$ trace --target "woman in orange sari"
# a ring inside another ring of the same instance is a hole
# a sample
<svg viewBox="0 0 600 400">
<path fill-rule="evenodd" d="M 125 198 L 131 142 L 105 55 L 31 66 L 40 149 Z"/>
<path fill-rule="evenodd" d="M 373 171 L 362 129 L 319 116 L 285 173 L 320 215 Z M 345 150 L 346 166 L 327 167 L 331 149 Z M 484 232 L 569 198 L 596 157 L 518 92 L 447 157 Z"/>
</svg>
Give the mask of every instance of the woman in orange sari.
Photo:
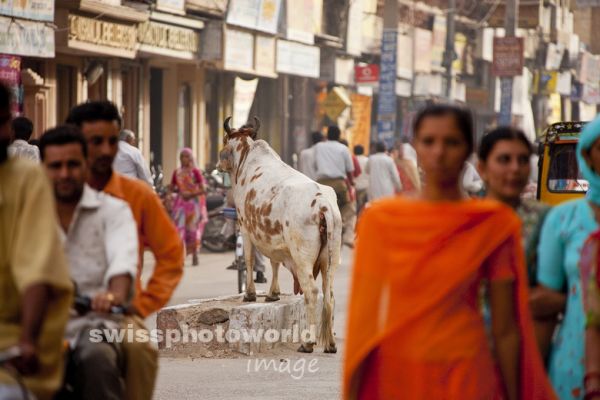
<svg viewBox="0 0 600 400">
<path fill-rule="evenodd" d="M 460 188 L 461 169 L 473 149 L 472 122 L 469 112 L 452 106 L 434 105 L 422 110 L 415 122 L 415 146 L 425 177 L 422 193 L 413 198 L 400 197 L 377 202 L 365 210 L 359 225 L 350 306 L 344 372 L 344 399 L 399 399 L 546 400 L 555 398 L 545 374 L 535 341 L 527 300 L 527 283 L 519 219 L 508 207 L 491 200 L 473 200 L 465 198 Z M 488 295 L 492 315 L 491 346 L 480 310 L 481 285 L 489 281 Z"/>
</svg>

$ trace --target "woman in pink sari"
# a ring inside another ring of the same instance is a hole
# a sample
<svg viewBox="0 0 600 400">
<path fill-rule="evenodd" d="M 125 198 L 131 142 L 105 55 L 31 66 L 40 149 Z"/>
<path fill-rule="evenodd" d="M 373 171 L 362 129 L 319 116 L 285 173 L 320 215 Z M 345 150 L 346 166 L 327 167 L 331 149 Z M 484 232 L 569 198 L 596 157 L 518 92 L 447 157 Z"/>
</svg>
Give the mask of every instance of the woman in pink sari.
<svg viewBox="0 0 600 400">
<path fill-rule="evenodd" d="M 198 263 L 198 253 L 204 228 L 207 221 L 207 214 L 205 192 L 205 181 L 201 172 L 196 166 L 192 151 L 190 148 L 184 148 L 180 153 L 181 167 L 174 171 L 171 183 L 171 190 L 176 193 L 172 208 L 172 217 L 178 229 L 180 235 L 186 246 L 186 255 L 192 254 L 193 258 L 192 265 L 197 267 Z"/>
</svg>

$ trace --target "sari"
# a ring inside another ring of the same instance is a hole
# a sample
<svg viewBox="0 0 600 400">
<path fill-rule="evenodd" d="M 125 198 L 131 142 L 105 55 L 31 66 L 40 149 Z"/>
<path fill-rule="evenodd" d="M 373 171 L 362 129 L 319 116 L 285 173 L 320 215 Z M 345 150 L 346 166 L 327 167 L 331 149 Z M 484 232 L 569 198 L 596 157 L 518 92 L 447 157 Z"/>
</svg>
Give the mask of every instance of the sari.
<svg viewBox="0 0 600 400">
<path fill-rule="evenodd" d="M 195 192 L 205 186 L 205 180 L 201 172 L 194 166 L 187 168 L 180 167 L 173 173 L 171 185 L 177 189 L 177 193 L 172 206 L 172 217 L 176 226 L 180 236 L 186 245 L 186 249 L 188 253 L 192 253 L 197 250 L 200 246 L 204 228 L 208 220 L 205 195 L 201 195 L 187 200 L 183 198 L 182 194 Z"/>
<path fill-rule="evenodd" d="M 527 279 L 521 240 L 521 226 L 517 217 L 508 207 L 489 200 L 472 200 L 434 203 L 407 199 L 401 197 L 378 202 L 365 210 L 359 225 L 353 275 L 344 370 L 344 399 L 502 399 L 503 393 L 500 376 L 491 352 L 480 310 L 478 295 L 482 279 L 512 279 L 515 283 L 516 318 L 521 338 L 521 347 L 519 363 L 521 400 L 554 399 L 535 341 L 528 304 Z M 498 258 L 494 271 L 489 271 L 489 259 Z"/>
</svg>

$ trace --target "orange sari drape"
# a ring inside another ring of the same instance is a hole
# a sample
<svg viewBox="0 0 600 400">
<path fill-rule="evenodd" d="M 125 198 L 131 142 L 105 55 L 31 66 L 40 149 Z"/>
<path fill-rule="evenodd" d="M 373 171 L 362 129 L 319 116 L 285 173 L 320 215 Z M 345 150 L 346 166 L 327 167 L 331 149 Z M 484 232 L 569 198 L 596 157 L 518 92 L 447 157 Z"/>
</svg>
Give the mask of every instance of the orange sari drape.
<svg viewBox="0 0 600 400">
<path fill-rule="evenodd" d="M 484 200 L 471 200 L 453 203 L 435 203 L 399 198 L 379 202 L 366 209 L 359 225 L 351 294 L 344 371 L 344 398 L 381 400 L 404 399 L 476 399 L 502 399 L 500 376 L 489 348 L 484 326 L 475 295 L 480 281 L 485 278 L 485 265 L 499 249 L 509 249 L 511 276 L 515 281 L 518 326 L 521 334 L 520 371 L 521 400 L 546 400 L 555 398 L 545 374 L 534 336 L 527 298 L 527 283 L 520 234 L 520 222 L 512 210 L 495 202 Z"/>
</svg>

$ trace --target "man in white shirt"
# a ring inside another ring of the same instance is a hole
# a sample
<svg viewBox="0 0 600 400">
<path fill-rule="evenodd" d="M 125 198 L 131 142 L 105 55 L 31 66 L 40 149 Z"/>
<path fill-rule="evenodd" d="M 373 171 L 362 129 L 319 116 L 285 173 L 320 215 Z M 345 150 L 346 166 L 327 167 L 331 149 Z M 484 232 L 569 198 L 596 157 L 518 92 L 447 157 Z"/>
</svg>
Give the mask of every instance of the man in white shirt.
<svg viewBox="0 0 600 400">
<path fill-rule="evenodd" d="M 314 149 L 316 144 L 323 141 L 323 135 L 319 132 L 313 132 L 311 136 L 312 141 L 312 145 L 308 148 L 301 151 L 299 159 L 299 170 L 308 177 L 313 180 L 316 180 L 316 174 L 314 156 Z"/>
<path fill-rule="evenodd" d="M 337 126 L 329 126 L 327 136 L 328 141 L 320 142 L 314 146 L 314 163 L 316 174 L 317 182 L 324 185 L 332 187 L 336 194 L 344 226 L 343 232 L 342 243 L 350 247 L 354 247 L 354 233 L 355 207 L 353 206 L 349 187 L 355 186 L 352 174 L 354 168 L 349 149 L 339 142 L 341 133 Z"/>
<path fill-rule="evenodd" d="M 369 200 L 372 201 L 384 197 L 388 197 L 400 192 L 402 187 L 397 168 L 392 158 L 386 152 L 386 145 L 382 142 L 378 142 L 375 147 L 376 153 L 370 156 L 367 166 L 367 171 L 369 175 Z"/>
<path fill-rule="evenodd" d="M 40 161 L 39 149 L 35 146 L 28 143 L 31 137 L 33 130 L 33 124 L 27 117 L 17 117 L 12 122 L 12 127 L 14 138 L 13 142 L 8 149 L 8 153 L 10 157 L 16 157 L 28 159 L 37 163 Z"/>
<path fill-rule="evenodd" d="M 135 134 L 131 131 L 125 129 L 121 131 L 119 139 L 119 148 L 113 164 L 113 168 L 117 172 L 130 177 L 139 179 L 146 182 L 151 186 L 153 186 L 153 184 L 150 170 L 142 155 L 141 151 L 136 147 L 129 143 L 135 143 Z"/>
<path fill-rule="evenodd" d="M 355 179 L 355 185 L 357 201 L 357 211 L 359 214 L 361 210 L 367 202 L 368 200 L 369 175 L 367 171 L 367 166 L 369 158 L 364 155 L 364 147 L 361 145 L 354 145 L 354 153 L 358 161 L 361 170 L 361 174 Z"/>
<path fill-rule="evenodd" d="M 104 329 L 119 329 L 125 316 L 110 314 L 112 306 L 125 306 L 132 298 L 138 261 L 138 249 L 137 228 L 133 215 L 127 203 L 91 188 L 86 183 L 86 142 L 77 127 L 65 125 L 47 131 L 40 140 L 41 155 L 48 177 L 53 185 L 59 222 L 59 229 L 70 267 L 71 277 L 76 286 L 76 294 L 91 299 L 89 312 L 82 315 L 73 313 L 67 324 L 65 335 L 71 347 L 67 371 L 67 380 L 72 386 L 78 398 L 95 399 L 110 399 L 125 398 L 123 343 L 113 343 L 94 333 Z"/>
</svg>

